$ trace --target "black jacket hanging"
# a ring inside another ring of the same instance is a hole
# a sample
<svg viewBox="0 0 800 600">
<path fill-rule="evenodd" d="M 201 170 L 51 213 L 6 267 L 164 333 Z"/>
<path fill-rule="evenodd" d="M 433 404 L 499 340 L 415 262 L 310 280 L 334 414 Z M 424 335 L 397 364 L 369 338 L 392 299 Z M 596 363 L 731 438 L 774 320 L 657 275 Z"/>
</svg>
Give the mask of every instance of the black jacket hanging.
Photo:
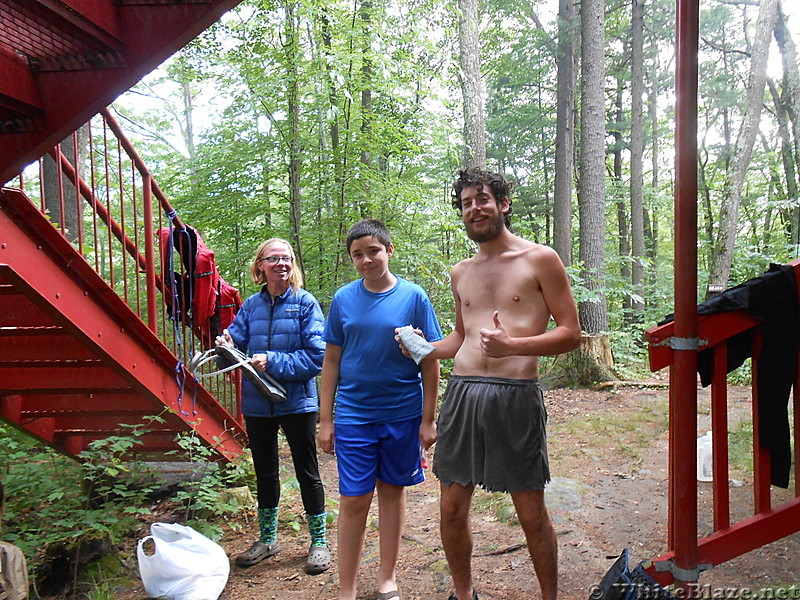
<svg viewBox="0 0 800 600">
<path fill-rule="evenodd" d="M 763 335 L 758 364 L 758 384 L 760 445 L 769 451 L 771 459 L 771 483 L 782 488 L 788 487 L 792 459 L 788 411 L 789 396 L 797 373 L 798 355 L 798 343 L 800 339 L 800 312 L 795 271 L 792 266 L 771 264 L 767 272 L 705 301 L 698 306 L 698 314 L 709 314 L 742 309 L 760 322 Z M 729 372 L 741 365 L 751 355 L 753 330 L 747 330 L 728 340 L 727 368 Z M 704 387 L 711 383 L 713 364 L 713 348 L 698 352 L 698 372 Z"/>
</svg>

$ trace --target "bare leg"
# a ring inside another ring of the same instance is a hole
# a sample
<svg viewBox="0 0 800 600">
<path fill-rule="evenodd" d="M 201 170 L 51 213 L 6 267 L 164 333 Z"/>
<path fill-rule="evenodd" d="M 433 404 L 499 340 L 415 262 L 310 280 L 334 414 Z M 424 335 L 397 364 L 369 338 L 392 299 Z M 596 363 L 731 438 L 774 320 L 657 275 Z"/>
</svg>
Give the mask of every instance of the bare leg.
<svg viewBox="0 0 800 600">
<path fill-rule="evenodd" d="M 453 581 L 456 595 L 459 600 L 472 600 L 473 594 L 473 583 L 471 573 L 472 536 L 470 528 L 469 515 L 474 485 L 465 487 L 455 483 L 448 486 L 440 484 L 440 528 L 441 538 Z"/>
<path fill-rule="evenodd" d="M 558 591 L 558 579 L 557 562 L 558 550 L 556 536 L 544 500 L 544 490 L 532 490 L 511 494 L 518 517 L 524 531 L 529 552 L 542 592 L 542 600 L 556 600 Z"/>
<path fill-rule="evenodd" d="M 396 569 L 405 518 L 406 499 L 405 488 L 389 484 L 378 480 L 377 485 L 379 512 L 380 565 L 378 577 L 378 592 L 387 592 L 397 589 L 396 576 Z"/>
<path fill-rule="evenodd" d="M 339 600 L 356 600 L 356 595 L 358 574 L 365 537 L 366 520 L 373 494 L 372 492 L 361 496 L 340 496 L 340 501 L 337 531 L 338 535 L 338 546 Z"/>
</svg>

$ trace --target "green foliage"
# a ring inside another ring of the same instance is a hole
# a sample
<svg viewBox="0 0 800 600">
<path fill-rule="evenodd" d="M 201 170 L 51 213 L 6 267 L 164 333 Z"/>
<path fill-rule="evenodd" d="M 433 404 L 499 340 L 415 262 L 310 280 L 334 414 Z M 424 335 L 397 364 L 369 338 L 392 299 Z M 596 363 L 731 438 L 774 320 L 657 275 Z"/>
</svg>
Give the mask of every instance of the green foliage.
<svg viewBox="0 0 800 600">
<path fill-rule="evenodd" d="M 128 455 L 140 441 L 144 428 L 130 428 L 126 434 L 95 441 L 79 456 L 82 462 L 77 463 L 47 448 L 40 447 L 22 433 L 2 425 L 4 444 L 0 458 L 6 492 L 13 501 L 6 504 L 5 522 L 8 528 L 7 539 L 20 546 L 28 557 L 32 557 L 31 568 L 35 569 L 40 552 L 47 545 L 57 543 L 69 544 L 88 534 L 105 536 L 115 544 L 138 526 L 136 516 L 145 511 L 146 498 L 151 489 L 145 484 L 147 471 L 139 464 L 130 461 Z"/>
<path fill-rule="evenodd" d="M 390 226 L 398 251 L 391 266 L 398 274 L 420 283 L 430 295 L 446 331 L 453 322 L 453 309 L 448 277 L 451 266 L 474 251 L 449 203 L 449 185 L 460 164 L 463 115 L 458 61 L 457 20 L 452 4 L 423 1 L 363 5 L 303 0 L 288 7 L 269 0 L 248 0 L 236 8 L 116 103 L 136 132 L 135 142 L 184 221 L 198 228 L 214 251 L 223 276 L 247 295 L 256 291 L 246 272 L 256 245 L 271 236 L 292 240 L 300 257 L 308 288 L 326 307 L 336 289 L 356 276 L 341 246 L 346 229 L 359 217 L 381 218 Z M 599 290 L 585 288 L 577 262 L 570 274 L 578 302 L 607 301 L 615 354 L 622 373 L 638 373 L 645 356 L 639 321 L 650 327 L 672 311 L 674 121 L 674 58 L 671 54 L 675 5 L 666 0 L 656 0 L 645 14 L 645 117 L 644 198 L 647 257 L 620 254 L 620 224 L 630 223 L 630 4 L 608 6 L 606 12 L 607 100 L 608 130 L 622 154 L 618 172 L 607 156 L 605 285 Z M 557 22 L 552 3 L 491 0 L 482 5 L 480 57 L 486 85 L 486 136 L 489 167 L 505 171 L 515 182 L 513 227 L 522 237 L 551 245 L 555 146 Z M 703 8 L 699 69 L 699 298 L 704 295 L 708 264 L 718 242 L 721 201 L 743 108 L 749 64 L 748 46 L 755 8 L 720 4 Z M 730 279 L 732 285 L 762 272 L 767 264 L 794 257 L 790 236 L 800 225 L 776 131 L 774 101 L 768 93 L 761 131 L 744 187 L 735 259 Z M 635 263 L 645 266 L 644 290 L 634 288 L 629 271 Z M 630 315 L 629 300 L 644 298 L 644 315 Z M 622 113 L 617 114 L 615 94 L 620 89 Z M 290 180 L 290 164 L 297 167 L 298 181 Z M 577 222 L 573 217 L 573 240 L 578 240 Z"/>
<path fill-rule="evenodd" d="M 254 487 L 255 478 L 251 463 L 243 458 L 230 462 L 216 462 L 213 449 L 205 445 L 195 430 L 179 433 L 176 439 L 180 449 L 167 453 L 176 458 L 194 464 L 194 476 L 179 485 L 172 499 L 180 504 L 184 524 L 188 525 L 212 539 L 217 540 L 221 538 L 223 531 L 219 523 L 225 520 L 225 517 L 242 510 L 242 505 L 232 496 L 221 493 L 226 489 L 243 485 Z"/>
<path fill-rule="evenodd" d="M 27 435 L 5 424 L 0 424 L 0 434 L 5 442 L 0 449 L 0 472 L 5 488 L 4 539 L 19 546 L 26 555 L 33 580 L 45 557 L 46 548 L 53 546 L 71 547 L 88 538 L 105 538 L 115 545 L 141 528 L 140 516 L 150 514 L 151 494 L 160 477 L 149 465 L 136 459 L 136 453 L 142 444 L 141 439 L 151 425 L 162 420 L 160 416 L 151 416 L 142 425 L 123 426 L 121 434 L 91 442 L 75 461 L 39 444 Z M 251 464 L 244 460 L 234 463 L 218 464 L 211 462 L 212 451 L 201 444 L 197 434 L 185 433 L 177 436 L 181 449 L 173 454 L 173 458 L 197 465 L 197 477 L 179 487 L 172 500 L 181 506 L 182 521 L 209 536 L 219 538 L 221 531 L 219 523 L 243 507 L 220 493 L 227 488 L 252 483 L 254 476 Z M 113 579 L 114 564 L 86 574 L 95 581 L 93 597 L 103 598 L 107 579 Z"/>
</svg>

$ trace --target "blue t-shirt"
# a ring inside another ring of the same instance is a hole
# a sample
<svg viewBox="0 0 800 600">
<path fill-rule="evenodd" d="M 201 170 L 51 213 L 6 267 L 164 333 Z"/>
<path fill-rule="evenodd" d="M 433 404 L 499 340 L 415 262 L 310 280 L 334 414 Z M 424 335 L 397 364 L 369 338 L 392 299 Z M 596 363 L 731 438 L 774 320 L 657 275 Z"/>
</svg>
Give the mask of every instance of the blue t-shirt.
<svg viewBox="0 0 800 600">
<path fill-rule="evenodd" d="M 442 340 L 442 334 L 432 305 L 425 291 L 418 285 L 398 277 L 395 285 L 391 290 L 381 293 L 367 291 L 362 279 L 349 283 L 337 290 L 332 301 L 323 336 L 324 341 L 342 348 L 335 411 L 335 422 L 342 424 L 384 423 L 411 419 L 421 415 L 423 400 L 420 368 L 413 360 L 403 355 L 395 338 L 395 328 L 410 324 L 422 330 L 428 341 Z"/>
</svg>

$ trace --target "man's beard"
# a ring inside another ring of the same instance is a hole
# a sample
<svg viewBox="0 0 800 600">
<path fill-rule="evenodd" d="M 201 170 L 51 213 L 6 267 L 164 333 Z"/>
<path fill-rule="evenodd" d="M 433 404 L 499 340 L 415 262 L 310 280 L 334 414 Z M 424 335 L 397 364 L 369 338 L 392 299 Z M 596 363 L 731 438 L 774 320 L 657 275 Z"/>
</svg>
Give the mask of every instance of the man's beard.
<svg viewBox="0 0 800 600">
<path fill-rule="evenodd" d="M 472 223 L 467 222 L 465 225 L 467 234 L 470 239 L 478 243 L 488 242 L 498 238 L 505 226 L 504 217 L 502 214 L 498 214 L 496 218 L 492 219 L 488 227 L 484 230 L 480 232 L 475 231 Z"/>
</svg>

